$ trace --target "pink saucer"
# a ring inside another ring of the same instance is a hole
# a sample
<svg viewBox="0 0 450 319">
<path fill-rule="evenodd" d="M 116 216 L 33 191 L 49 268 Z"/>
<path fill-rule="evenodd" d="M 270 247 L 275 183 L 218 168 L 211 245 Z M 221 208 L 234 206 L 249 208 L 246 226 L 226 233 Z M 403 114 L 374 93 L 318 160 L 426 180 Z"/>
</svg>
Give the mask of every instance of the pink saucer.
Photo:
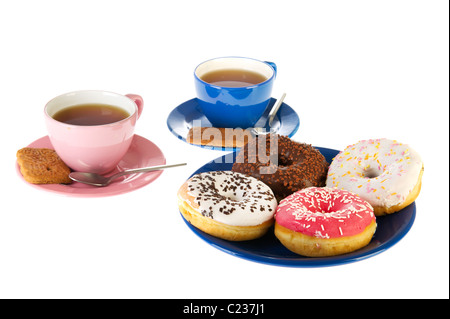
<svg viewBox="0 0 450 319">
<path fill-rule="evenodd" d="M 152 172 L 127 175 L 116 180 L 111 184 L 105 187 L 97 187 L 75 182 L 69 185 L 57 184 L 32 184 L 25 181 L 28 184 L 36 188 L 69 196 L 84 197 L 99 197 L 116 195 L 126 193 L 135 190 L 152 182 L 162 174 L 162 171 L 156 171 Z M 112 175 L 118 172 L 128 169 L 167 164 L 166 163 L 165 157 L 159 148 L 152 142 L 138 135 L 134 135 L 130 148 L 126 154 L 114 170 L 107 175 Z M 54 149 L 47 135 L 31 143 L 28 147 Z M 19 176 L 23 179 L 20 169 L 16 162 L 16 168 Z"/>
</svg>

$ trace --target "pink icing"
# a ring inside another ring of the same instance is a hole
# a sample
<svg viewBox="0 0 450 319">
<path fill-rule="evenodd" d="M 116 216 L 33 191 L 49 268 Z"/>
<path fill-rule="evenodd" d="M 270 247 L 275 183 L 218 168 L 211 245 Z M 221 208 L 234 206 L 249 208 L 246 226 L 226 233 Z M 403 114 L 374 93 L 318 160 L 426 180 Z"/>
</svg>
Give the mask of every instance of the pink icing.
<svg viewBox="0 0 450 319">
<path fill-rule="evenodd" d="M 347 191 L 334 188 L 326 188 L 311 187 L 299 191 L 282 200 L 278 206 L 275 216 L 277 223 L 284 227 L 303 234 L 320 238 L 336 238 L 360 234 L 369 225 L 376 219 L 371 205 L 356 195 Z"/>
</svg>

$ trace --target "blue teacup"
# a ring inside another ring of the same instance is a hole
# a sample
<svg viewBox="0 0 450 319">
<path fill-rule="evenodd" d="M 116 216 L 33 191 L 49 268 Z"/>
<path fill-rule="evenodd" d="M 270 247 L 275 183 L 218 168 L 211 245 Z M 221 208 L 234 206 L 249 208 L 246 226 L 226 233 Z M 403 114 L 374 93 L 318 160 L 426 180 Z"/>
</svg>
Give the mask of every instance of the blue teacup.
<svg viewBox="0 0 450 319">
<path fill-rule="evenodd" d="M 194 72 L 195 80 L 195 85 L 199 104 L 203 113 L 214 127 L 243 128 L 253 127 L 263 114 L 270 100 L 273 86 L 277 71 L 276 65 L 271 62 L 265 62 L 249 58 L 239 57 L 222 57 L 206 61 L 197 66 Z M 229 84 L 221 82 L 207 82 L 207 75 L 213 72 L 226 71 L 237 70 L 244 72 L 253 72 L 259 74 L 262 80 L 260 83 L 249 83 L 245 86 L 241 87 L 231 87 Z"/>
</svg>

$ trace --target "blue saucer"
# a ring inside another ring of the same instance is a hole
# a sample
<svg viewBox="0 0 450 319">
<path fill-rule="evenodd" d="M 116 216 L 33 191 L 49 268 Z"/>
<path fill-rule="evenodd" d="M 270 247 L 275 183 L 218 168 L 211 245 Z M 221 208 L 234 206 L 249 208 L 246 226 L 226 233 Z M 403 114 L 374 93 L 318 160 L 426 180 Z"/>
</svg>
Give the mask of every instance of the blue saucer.
<svg viewBox="0 0 450 319">
<path fill-rule="evenodd" d="M 194 120 L 196 125 L 196 126 L 211 127 L 211 124 L 202 112 L 196 98 L 194 98 L 183 103 L 174 109 L 169 115 L 167 121 L 168 128 L 176 137 L 185 142 L 189 131 L 193 126 Z M 300 122 L 298 114 L 288 105 L 283 102 L 273 122 L 272 128 L 279 134 L 291 137 L 297 132 Z M 261 118 L 255 126 L 258 127 L 264 127 L 267 120 L 268 114 L 275 103 L 276 99 L 272 98 L 267 109 Z M 237 148 L 219 147 L 191 144 L 200 147 L 209 149 L 227 151 L 233 151 Z"/>
<path fill-rule="evenodd" d="M 209 244 L 218 249 L 237 257 L 252 261 L 270 265 L 292 267 L 323 267 L 332 266 L 359 261 L 376 255 L 388 249 L 397 243 L 408 233 L 414 222 L 416 214 L 416 209 L 415 202 L 400 211 L 387 216 L 377 217 L 377 229 L 374 236 L 368 245 L 354 252 L 337 256 L 312 258 L 298 255 L 290 251 L 283 246 L 274 235 L 273 228 L 269 230 L 267 234 L 260 238 L 255 240 L 238 242 L 227 241 L 207 234 L 193 226 L 183 218 L 190 229 L 198 236 Z M 231 170 L 237 151 L 223 156 L 200 167 L 193 175 L 198 173 L 211 171 L 226 170 Z M 339 151 L 331 149 L 316 147 L 326 158 L 329 163 L 332 159 Z"/>
</svg>

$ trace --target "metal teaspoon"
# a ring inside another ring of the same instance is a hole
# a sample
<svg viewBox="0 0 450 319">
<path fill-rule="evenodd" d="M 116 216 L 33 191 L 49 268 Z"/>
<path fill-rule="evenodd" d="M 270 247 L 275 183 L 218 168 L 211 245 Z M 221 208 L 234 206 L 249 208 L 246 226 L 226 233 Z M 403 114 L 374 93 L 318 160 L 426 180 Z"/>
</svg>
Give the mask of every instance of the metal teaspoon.
<svg viewBox="0 0 450 319">
<path fill-rule="evenodd" d="M 123 171 L 108 177 L 103 176 L 95 173 L 79 172 L 73 172 L 69 174 L 69 178 L 73 180 L 78 182 L 101 187 L 109 185 L 112 181 L 118 177 L 128 174 L 148 172 L 153 171 L 162 170 L 168 168 L 186 165 L 186 163 L 182 163 L 180 164 L 164 165 L 133 169 Z"/>
</svg>

